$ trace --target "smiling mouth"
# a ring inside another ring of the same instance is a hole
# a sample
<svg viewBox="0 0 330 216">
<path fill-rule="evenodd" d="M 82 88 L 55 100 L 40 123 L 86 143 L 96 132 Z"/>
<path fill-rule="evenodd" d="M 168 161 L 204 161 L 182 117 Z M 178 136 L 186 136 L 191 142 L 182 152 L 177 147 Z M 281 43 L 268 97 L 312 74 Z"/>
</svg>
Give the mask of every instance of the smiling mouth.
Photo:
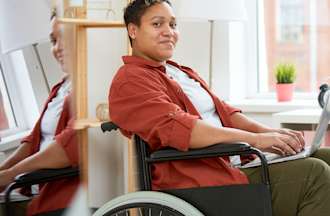
<svg viewBox="0 0 330 216">
<path fill-rule="evenodd" d="M 175 44 L 171 41 L 163 41 L 159 43 L 165 45 L 170 45 L 171 47 L 175 47 Z"/>
</svg>

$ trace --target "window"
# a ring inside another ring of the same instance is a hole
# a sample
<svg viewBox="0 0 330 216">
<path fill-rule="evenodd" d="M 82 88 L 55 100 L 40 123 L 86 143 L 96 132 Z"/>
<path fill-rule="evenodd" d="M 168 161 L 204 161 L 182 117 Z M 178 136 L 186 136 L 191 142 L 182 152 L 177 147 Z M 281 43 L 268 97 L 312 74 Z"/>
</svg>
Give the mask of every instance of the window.
<svg viewBox="0 0 330 216">
<path fill-rule="evenodd" d="M 304 9 L 303 5 L 300 0 L 293 0 L 289 1 L 277 0 L 276 21 L 276 27 L 277 39 L 277 43 L 303 43 L 304 30 L 303 26 L 304 20 Z"/>
<path fill-rule="evenodd" d="M 305 96 L 314 94 L 318 91 L 318 87 L 328 79 L 330 75 L 330 22 L 329 18 L 330 14 L 330 0 L 258 0 L 257 3 L 258 42 L 257 56 L 258 62 L 257 87 L 256 91 L 260 94 L 265 94 L 274 92 L 275 82 L 274 69 L 277 64 L 281 62 L 289 62 L 295 64 L 297 68 L 297 77 L 295 91 Z"/>
<path fill-rule="evenodd" d="M 16 127 L 16 123 L 14 119 L 13 113 L 11 105 L 7 92 L 7 90 L 3 75 L 3 71 L 0 63 L 0 132 L 4 133 L 3 132 L 12 128 Z"/>
<path fill-rule="evenodd" d="M 33 91 L 32 84 L 33 82 L 40 83 L 40 79 L 36 79 L 36 71 L 32 71 L 29 73 L 24 55 L 22 49 L 5 54 L 0 54 L 0 127 L 0 138 L 1 136 L 0 144 L 9 142 L 12 136 L 16 136 L 21 132 L 27 131 L 32 128 L 37 118 L 39 113 L 35 94 L 40 94 L 38 90 Z M 30 61 L 28 65 L 33 65 L 30 67 L 35 67 Z"/>
</svg>

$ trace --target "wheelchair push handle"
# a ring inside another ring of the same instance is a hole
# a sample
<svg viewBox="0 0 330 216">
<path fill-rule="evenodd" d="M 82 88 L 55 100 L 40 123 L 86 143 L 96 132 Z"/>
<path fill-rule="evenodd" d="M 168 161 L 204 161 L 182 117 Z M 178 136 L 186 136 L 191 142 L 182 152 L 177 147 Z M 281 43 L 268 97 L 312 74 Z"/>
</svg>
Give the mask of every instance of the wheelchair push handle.
<svg viewBox="0 0 330 216">
<path fill-rule="evenodd" d="M 101 126 L 102 132 L 110 132 L 114 130 L 117 130 L 119 127 L 115 124 L 112 122 L 104 122 L 106 123 L 102 123 Z"/>
<path fill-rule="evenodd" d="M 318 96 L 318 102 L 321 108 L 324 108 L 327 97 L 330 97 L 330 86 L 326 84 L 322 84 L 324 85 L 321 85 L 319 89 L 320 89 L 320 92 Z"/>
</svg>

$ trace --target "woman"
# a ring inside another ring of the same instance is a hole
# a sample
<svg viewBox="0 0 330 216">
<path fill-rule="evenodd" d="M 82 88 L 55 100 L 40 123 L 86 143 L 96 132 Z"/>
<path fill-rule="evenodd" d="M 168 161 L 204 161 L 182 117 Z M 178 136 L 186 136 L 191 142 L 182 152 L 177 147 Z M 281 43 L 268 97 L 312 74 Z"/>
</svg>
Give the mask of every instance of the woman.
<svg viewBox="0 0 330 216">
<path fill-rule="evenodd" d="M 129 4 L 125 10 L 124 17 L 132 47 L 132 56 L 123 57 L 124 64 L 117 73 L 112 82 L 109 95 L 109 108 L 111 119 L 122 129 L 122 133 L 128 137 L 133 134 L 137 134 L 150 144 L 151 151 L 169 146 L 184 151 L 189 149 L 206 147 L 216 143 L 245 142 L 265 152 L 272 152 L 284 155 L 291 155 L 299 152 L 306 146 L 301 132 L 285 129 L 273 129 L 249 119 L 242 114 L 239 110 L 228 105 L 215 96 L 196 72 L 187 67 L 181 66 L 170 60 L 179 37 L 178 31 L 176 27 L 176 19 L 168 0 L 156 0 L 152 1 L 136 0 Z M 322 149 L 310 158 L 271 165 L 270 170 L 273 212 L 275 216 L 296 215 L 328 215 L 330 211 L 330 149 Z M 235 184 L 245 184 L 249 182 L 260 182 L 259 168 L 240 169 L 233 167 L 227 158 L 214 158 L 208 159 L 166 162 L 153 165 L 152 172 L 152 189 L 183 188 Z"/>
<path fill-rule="evenodd" d="M 70 97 L 71 83 L 67 74 L 65 74 L 63 80 L 53 87 L 44 107 L 41 115 L 30 135 L 23 139 L 22 143 L 16 151 L 5 161 L 0 166 L 0 187 L 4 188 L 8 184 L 13 181 L 14 177 L 20 174 L 46 168 L 62 168 L 72 166 L 78 166 L 78 147 L 74 130 L 72 128 L 73 120 L 73 116 L 70 109 Z M 50 212 L 54 215 L 60 215 L 68 205 L 79 184 L 79 178 L 73 178 L 60 180 L 44 184 L 39 186 L 39 195 L 30 202 L 27 215 L 47 215 L 46 213 Z M 60 25 L 56 18 L 56 13 L 54 12 L 51 18 L 51 32 L 50 37 L 52 45 L 51 51 L 60 65 L 62 70 L 66 71 L 64 60 L 64 53 L 61 38 Z"/>
</svg>

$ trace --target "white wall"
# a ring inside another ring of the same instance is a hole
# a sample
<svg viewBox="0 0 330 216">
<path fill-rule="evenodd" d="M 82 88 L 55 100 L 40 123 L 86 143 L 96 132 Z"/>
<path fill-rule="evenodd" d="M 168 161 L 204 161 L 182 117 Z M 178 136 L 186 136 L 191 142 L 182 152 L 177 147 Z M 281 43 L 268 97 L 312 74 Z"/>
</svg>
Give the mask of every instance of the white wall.
<svg viewBox="0 0 330 216">
<path fill-rule="evenodd" d="M 127 140 L 117 133 L 107 134 L 103 134 L 99 128 L 89 130 L 89 196 L 91 206 L 99 206 L 114 197 L 124 193 L 124 145 L 127 145 Z M 113 76 L 121 64 L 121 56 L 126 53 L 127 48 L 126 31 L 117 29 L 115 30 L 102 29 L 98 30 L 90 30 L 88 33 L 88 84 L 89 88 L 88 92 L 89 116 L 94 118 L 97 104 L 103 102 L 107 102 L 109 87 Z"/>
<path fill-rule="evenodd" d="M 190 67 L 198 72 L 205 81 L 209 81 L 209 60 L 210 54 L 209 50 L 210 44 L 210 24 L 206 21 L 194 22 L 182 21 L 178 23 L 178 28 L 180 33 L 179 38 L 176 49 L 174 55 L 172 59 L 178 63 L 186 66 Z"/>
<path fill-rule="evenodd" d="M 125 186 L 124 169 L 124 151 L 127 140 L 118 132 L 103 134 L 100 128 L 89 129 L 89 183 L 88 187 L 89 191 L 89 202 L 91 207 L 98 207 L 113 198 L 124 193 Z M 127 53 L 127 35 L 125 29 L 92 29 L 88 31 L 88 97 L 88 108 L 90 117 L 95 117 L 95 112 L 97 104 L 107 102 L 110 83 L 115 73 L 122 63 L 121 57 Z M 125 1 L 112 1 L 116 14 L 111 13 L 109 18 L 113 19 L 120 20 L 122 16 L 122 9 L 125 5 Z M 105 19 L 106 11 L 100 11 L 88 10 L 88 17 L 92 19 Z M 89 1 L 93 7 L 98 5 L 96 1 Z M 96 2 L 94 6 L 93 2 Z"/>
</svg>

